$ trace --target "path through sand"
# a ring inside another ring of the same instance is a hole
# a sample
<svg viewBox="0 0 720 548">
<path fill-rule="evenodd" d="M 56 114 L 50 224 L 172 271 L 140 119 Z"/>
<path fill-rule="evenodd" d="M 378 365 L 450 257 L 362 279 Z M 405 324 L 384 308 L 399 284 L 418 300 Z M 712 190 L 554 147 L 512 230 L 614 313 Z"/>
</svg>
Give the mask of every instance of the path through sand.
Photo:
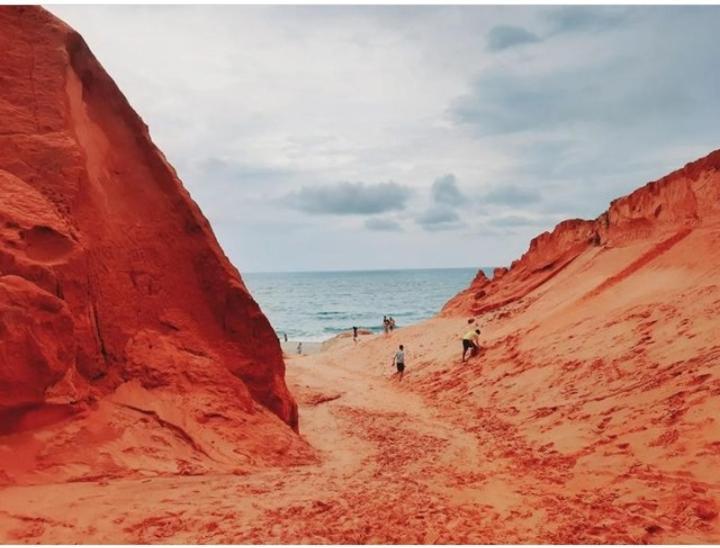
<svg viewBox="0 0 720 548">
<path fill-rule="evenodd" d="M 231 542 L 280 543 L 316 542 L 436 542 L 440 541 L 489 542 L 497 532 L 497 518 L 514 495 L 502 482 L 483 482 L 482 494 L 465 485 L 482 453 L 474 436 L 443 421 L 442 416 L 402 386 L 412 382 L 412 373 L 401 384 L 390 378 L 390 364 L 370 364 L 363 370 L 337 364 L 329 353 L 314 356 L 289 359 L 288 378 L 301 404 L 304 437 L 318 452 L 318 464 L 295 468 L 273 469 L 248 476 L 211 476 L 154 478 L 7 488 L 0 499 L 0 529 L 7 540 L 25 542 L 134 542 L 226 543 Z"/>
<path fill-rule="evenodd" d="M 685 542 L 718 540 L 716 528 L 706 526 L 693 499 L 707 495 L 708 485 L 683 478 L 658 477 L 660 491 L 640 497 L 624 495 L 630 478 L 619 487 L 598 487 L 594 480 L 566 473 L 573 464 L 556 451 L 542 452 L 504 415 L 485 408 L 483 417 L 466 416 L 474 408 L 446 391 L 443 399 L 429 396 L 427 350 L 422 348 L 429 330 L 440 339 L 460 330 L 463 320 L 437 319 L 428 324 L 402 330 L 391 338 L 371 337 L 354 346 L 349 340 L 314 356 L 288 357 L 287 380 L 299 403 L 303 438 L 316 450 L 317 460 L 311 465 L 264 469 L 251 474 L 159 477 L 6 488 L 0 498 L 0 536 L 7 541 L 69 543 L 376 543 Z M 416 352 L 411 352 L 408 372 L 402 382 L 392 379 L 391 356 L 398 335 Z M 463 367 L 475 377 L 483 377 L 483 365 L 462 366 L 458 360 L 444 360 L 446 370 Z M 667 486 L 673 497 L 672 505 L 657 497 Z M 681 499 L 689 503 L 685 510 L 675 507 Z M 683 490 L 695 490 L 686 498 L 679 496 Z"/>
</svg>

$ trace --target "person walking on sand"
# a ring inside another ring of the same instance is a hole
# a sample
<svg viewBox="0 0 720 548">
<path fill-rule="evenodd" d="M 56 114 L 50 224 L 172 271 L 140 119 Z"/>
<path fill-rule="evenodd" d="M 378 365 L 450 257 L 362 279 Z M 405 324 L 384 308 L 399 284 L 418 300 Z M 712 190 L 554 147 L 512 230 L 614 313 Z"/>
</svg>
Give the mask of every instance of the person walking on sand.
<svg viewBox="0 0 720 548">
<path fill-rule="evenodd" d="M 302 343 L 300 340 L 297 345 L 297 353 L 300 355 L 302 355 Z"/>
<path fill-rule="evenodd" d="M 405 368 L 405 358 L 404 347 L 401 343 L 398 350 L 395 354 L 393 360 L 393 364 L 397 369 L 397 374 L 400 381 L 403 376 Z"/>
<path fill-rule="evenodd" d="M 284 338 L 284 342 L 288 343 L 288 337 L 286 332 L 283 333 Z"/>
<path fill-rule="evenodd" d="M 353 341 L 357 344 L 358 330 L 357 326 L 353 326 Z"/>
<path fill-rule="evenodd" d="M 462 362 L 466 361 L 465 360 L 467 351 L 470 350 L 470 358 L 476 355 L 479 349 L 479 345 L 478 340 L 480 333 L 480 329 L 476 327 L 476 329 L 468 331 L 462 338 L 463 347 L 462 358 Z"/>
<path fill-rule="evenodd" d="M 384 316 L 383 319 L 383 325 L 384 333 L 387 334 L 388 334 L 389 330 L 389 321 L 387 316 Z"/>
<path fill-rule="evenodd" d="M 389 317 L 388 318 L 388 323 L 389 329 L 391 332 L 395 329 L 396 325 L 394 318 L 391 316 Z"/>
</svg>

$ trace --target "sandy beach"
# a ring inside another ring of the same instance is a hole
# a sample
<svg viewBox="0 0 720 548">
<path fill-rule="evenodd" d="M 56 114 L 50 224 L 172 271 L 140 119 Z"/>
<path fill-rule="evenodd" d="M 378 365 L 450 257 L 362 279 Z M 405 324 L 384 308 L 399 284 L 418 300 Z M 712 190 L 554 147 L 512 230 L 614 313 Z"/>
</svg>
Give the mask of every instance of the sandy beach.
<svg viewBox="0 0 720 548">
<path fill-rule="evenodd" d="M 303 341 L 289 340 L 286 342 L 281 340 L 280 342 L 284 357 L 305 356 L 315 354 L 321 351 L 324 342 L 312 341 Z M 302 353 L 298 353 L 298 343 L 302 343 Z"/>
<path fill-rule="evenodd" d="M 614 200 L 595 219 L 567 219 L 530 240 L 521 256 L 489 274 L 481 269 L 438 309 L 423 300 L 447 273 L 414 272 L 408 279 L 360 271 L 340 283 L 342 299 L 326 298 L 323 279 L 296 285 L 301 321 L 271 322 L 214 235 L 214 230 L 150 136 L 150 130 L 77 32 L 39 6 L 0 6 L 0 143 L 0 227 L 0 542 L 30 544 L 706 544 L 720 540 L 720 149 Z M 407 17 L 395 8 L 381 27 L 395 33 L 375 35 L 379 7 L 368 18 L 348 10 L 363 25 L 350 34 L 337 24 L 344 15 L 334 8 L 289 48 L 270 49 L 266 31 L 295 35 L 288 16 L 257 27 L 270 56 L 249 58 L 260 42 L 252 41 L 211 65 L 228 79 L 193 81 L 221 107 L 230 82 L 237 80 L 241 109 L 257 81 L 221 70 L 234 56 L 264 74 L 271 58 L 293 55 L 280 75 L 325 98 L 349 95 L 363 124 L 392 138 L 397 118 L 381 123 L 359 108 L 374 95 L 391 97 L 393 110 L 414 119 L 412 139 L 363 157 L 412 166 L 398 155 L 426 141 L 432 145 L 428 173 L 455 164 L 439 141 L 448 128 L 429 116 L 424 98 L 392 91 L 391 74 L 409 80 L 408 51 L 423 71 L 441 47 L 394 51 L 392 43 L 408 34 L 397 23 L 410 20 L 413 41 L 422 35 L 421 16 L 429 17 L 432 34 L 455 37 L 461 7 L 451 8 L 452 24 L 442 31 L 437 8 Z M 340 183 L 342 200 L 325 200 L 326 210 L 316 211 L 319 194 L 297 180 L 287 196 L 323 220 L 311 223 L 328 235 L 339 232 L 345 260 L 365 261 L 354 239 L 364 218 L 383 230 L 365 242 L 376 257 L 400 251 L 410 223 L 420 242 L 418 259 L 442 261 L 443 237 L 465 257 L 482 255 L 466 238 L 483 216 L 456 187 L 454 174 L 432 182 L 434 206 L 457 205 L 457 209 L 430 208 L 414 222 L 401 211 L 416 213 L 413 188 L 396 183 Z M 270 131 L 244 134 L 245 126 L 223 109 L 205 125 L 223 141 L 216 154 L 189 158 L 227 177 L 268 172 L 222 160 L 247 157 L 226 147 L 229 139 L 274 159 L 273 178 L 286 179 L 284 164 L 316 164 L 322 182 L 353 171 L 345 158 L 363 150 L 354 139 L 327 139 L 325 122 L 338 126 L 340 109 L 289 110 L 315 133 L 310 149 L 296 148 L 280 116 L 284 93 L 298 91 L 284 84 L 254 90 L 273 99 L 273 108 L 249 110 L 254 121 L 271 120 Z M 282 202 L 282 187 L 265 178 L 262 193 L 245 193 L 245 183 L 219 186 L 206 179 L 217 204 L 231 210 L 243 232 L 259 225 L 256 249 L 288 262 L 292 251 L 328 260 L 343 259 L 289 217 L 261 213 L 264 202 Z M 291 329 L 310 338 L 354 326 L 376 326 L 387 305 L 378 287 L 401 300 L 386 313 L 423 320 L 380 335 L 343 333 L 327 341 L 277 344 L 277 329 Z M 490 95 L 509 96 L 517 133 L 543 97 L 557 97 L 564 80 L 536 93 L 532 80 L 522 80 L 511 94 L 492 86 Z M 586 109 L 608 107 L 609 123 L 620 123 L 615 101 L 630 70 L 608 83 L 617 94 L 606 96 L 584 72 L 565 72 L 592 93 Z M 393 62 L 366 94 L 334 69 L 341 58 L 352 73 L 386 57 Z M 677 94 L 640 70 L 632 85 L 647 80 L 664 105 Z M 658 148 L 648 157 L 602 153 L 613 162 L 654 163 L 669 150 Z M 225 20 L 229 46 L 238 47 L 240 17 Z M 174 129 L 196 126 L 180 117 L 174 101 L 165 102 Z M 335 51 L 316 37 L 338 35 L 353 48 Z M 326 56 L 332 62 L 332 79 L 316 79 L 314 70 Z M 650 126 L 657 137 L 682 128 L 671 120 Z M 557 32 L 540 37 L 526 31 L 525 47 L 558 39 Z M 535 219 L 509 216 L 493 227 L 516 228 Z M 599 27 L 577 61 L 586 68 L 586 52 L 599 50 Z M 479 349 L 468 361 L 463 350 L 477 328 Z M 178 97 L 163 79 L 156 77 L 158 97 Z M 355 48 L 376 41 L 376 56 L 363 58 Z M 532 150 L 522 148 L 527 168 L 504 173 L 535 171 Z M 404 347 L 404 377 L 392 362 L 400 345 Z M 93 36 L 123 38 L 112 23 Z M 194 8 L 186 27 L 195 35 L 201 19 Z M 314 9 L 287 12 L 306 25 Z M 165 62 L 186 39 L 158 51 Z M 673 141 L 673 156 L 687 151 L 680 134 Z M 236 125 L 219 133 L 214 126 L 227 117 Z M 477 165 L 477 139 L 464 146 Z M 450 89 L 463 81 L 446 78 L 432 80 Z M 420 140 L 414 129 L 427 124 L 435 129 Z M 194 59 L 226 50 L 208 45 Z M 383 278 L 379 285 L 360 285 L 370 274 Z M 662 25 L 653 44 L 669 44 Z M 259 210 L 246 218 L 235 209 L 244 206 Z M 153 69 L 124 61 L 142 75 Z M 527 55 L 496 54 L 515 63 Z M 472 117 L 494 107 L 484 100 Z M 512 200 L 527 196 L 507 185 Z M 573 53 L 562 42 L 551 52 Z M 152 45 L 164 37 L 152 26 Z M 202 131 L 190 145 L 210 140 Z M 230 186 L 244 193 L 231 201 Z M 483 38 L 473 28 L 467 42 Z M 572 11 L 568 21 L 587 21 Z M 684 109 L 695 102 L 674 99 Z M 300 71 L 308 59 L 314 71 Z M 601 166 L 608 180 L 617 174 Z M 283 245 L 269 244 L 274 233 Z"/>
<path fill-rule="evenodd" d="M 690 366 L 674 365 L 689 348 L 680 348 L 659 368 L 611 365 L 615 355 L 636 354 L 638 329 L 652 336 L 664 325 L 650 323 L 666 313 L 637 300 L 612 315 L 624 319 L 618 329 L 599 329 L 607 316 L 588 316 L 579 309 L 555 320 L 540 332 L 532 327 L 546 308 L 539 304 L 526 312 L 514 307 L 480 318 L 485 352 L 466 364 L 460 362 L 458 337 L 467 326 L 465 318 L 434 320 L 356 343 L 342 338 L 329 350 L 287 360 L 287 380 L 300 405 L 302 440 L 315 452 L 314 462 L 294 466 L 290 457 L 284 465 L 232 474 L 94 480 L 68 484 L 6 487 L 0 500 L 0 527 L 12 542 L 383 543 L 667 543 L 719 542 L 715 494 L 719 487 L 715 471 L 720 458 L 711 441 L 719 435 L 711 403 L 720 381 L 712 365 L 720 350 L 714 339 L 718 322 L 695 312 L 672 321 L 695 334 L 693 348 L 702 348 Z M 401 383 L 395 378 L 390 358 L 399 343 L 407 345 L 407 372 Z M 610 354 L 602 331 L 615 340 Z M 602 367 L 596 362 L 599 351 L 610 361 Z M 660 350 L 647 345 L 648 358 Z M 62 501 L 72 500 L 70 515 Z M 646 386 L 642 393 L 624 388 Z"/>
<path fill-rule="evenodd" d="M 285 341 L 280 338 L 280 343 L 284 357 L 294 357 L 311 355 L 330 350 L 338 346 L 348 342 L 352 342 L 352 331 L 349 330 L 322 341 L 307 341 L 291 340 Z M 358 334 L 357 344 L 382 335 L 363 330 L 360 330 Z M 302 343 L 302 355 L 298 351 L 298 343 Z"/>
<path fill-rule="evenodd" d="M 584 254 L 528 298 L 473 317 L 481 331 L 482 354 L 462 364 L 460 336 L 467 328 L 468 317 L 441 317 L 385 335 L 368 336 L 356 342 L 341 336 L 309 356 L 286 356 L 288 386 L 298 401 L 301 420 L 300 439 L 313 457 L 302 456 L 296 449 L 280 451 L 276 464 L 241 468 L 235 473 L 89 479 L 53 485 L 4 487 L 0 501 L 0 527 L 13 542 L 382 543 L 720 543 L 717 500 L 720 432 L 715 412 L 720 391 L 718 330 L 720 326 L 717 263 L 696 259 L 717 251 L 716 228 L 696 230 L 669 248 L 662 238 Z M 651 251 L 656 257 L 608 290 L 595 291 L 606 279 L 614 279 Z M 398 344 L 406 346 L 407 370 L 401 382 L 395 377 L 391 359 Z M 687 265 L 680 273 L 674 265 Z"/>
</svg>

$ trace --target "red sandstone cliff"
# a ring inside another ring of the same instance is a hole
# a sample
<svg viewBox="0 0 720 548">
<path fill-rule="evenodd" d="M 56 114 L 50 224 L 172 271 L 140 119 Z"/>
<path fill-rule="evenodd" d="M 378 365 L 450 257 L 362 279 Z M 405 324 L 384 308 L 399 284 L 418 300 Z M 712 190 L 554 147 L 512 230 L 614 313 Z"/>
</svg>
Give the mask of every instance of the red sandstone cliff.
<svg viewBox="0 0 720 548">
<path fill-rule="evenodd" d="M 57 442 L 59 420 L 75 415 L 76 432 L 62 431 L 64 446 L 77 441 L 87 453 L 79 474 L 134 468 L 180 470 L 200 463 L 176 463 L 171 451 L 160 450 L 141 464 L 130 462 L 130 454 L 144 444 L 152 448 L 152 422 L 165 432 L 161 445 L 185 445 L 193 455 L 234 466 L 235 447 L 246 442 L 254 428 L 262 430 L 269 450 L 297 443 L 265 409 L 297 429 L 297 407 L 284 382 L 284 365 L 279 344 L 269 323 L 220 248 L 209 225 L 149 135 L 148 129 L 77 33 L 39 7 L 0 7 L 0 288 L 0 437 L 0 443 L 21 444 L 21 433 L 43 425 L 52 428 Z M 3 468 L 11 479 L 33 465 L 14 461 Z M 61 462 L 61 447 L 48 448 L 44 460 Z M 97 448 L 111 443 L 117 447 L 98 458 Z"/>
<path fill-rule="evenodd" d="M 609 209 L 593 221 L 576 219 L 564 221 L 557 225 L 552 232 L 545 232 L 532 240 L 527 252 L 508 269 L 496 269 L 493 279 L 488 279 L 481 270 L 469 287 L 449 301 L 443 308 L 442 314 L 447 316 L 485 313 L 519 300 L 551 279 L 583 253 L 593 248 L 604 250 L 624 246 L 634 242 L 663 237 L 660 247 L 664 250 L 685 238 L 694 227 L 720 223 L 720 186 L 717 181 L 717 175 L 720 170 L 720 149 L 704 157 L 611 203 Z M 653 257 L 657 249 L 627 267 L 636 269 Z M 605 285 L 615 282 L 611 279 L 604 281 Z"/>
</svg>

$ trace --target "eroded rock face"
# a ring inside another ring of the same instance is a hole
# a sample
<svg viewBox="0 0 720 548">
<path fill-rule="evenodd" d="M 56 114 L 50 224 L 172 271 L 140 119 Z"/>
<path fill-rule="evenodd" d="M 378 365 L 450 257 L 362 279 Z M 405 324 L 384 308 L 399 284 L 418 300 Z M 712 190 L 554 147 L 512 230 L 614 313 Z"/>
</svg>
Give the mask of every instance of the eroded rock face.
<svg viewBox="0 0 720 548">
<path fill-rule="evenodd" d="M 0 277 L 0 332 L 2 340 L 0 347 L 0 356 L 3 366 L 0 370 L 0 400 L 3 408 L 21 407 L 43 403 L 46 389 L 59 381 L 73 364 L 74 351 L 73 336 L 74 325 L 65 302 L 23 278 L 11 275 Z"/>
<path fill-rule="evenodd" d="M 293 428 L 298 428 L 297 407 L 284 382 L 284 365 L 280 347 L 271 326 L 220 248 L 206 220 L 150 137 L 147 128 L 77 33 L 39 7 L 1 7 L 0 16 L 0 206 L 0 418 L 14 416 L 12 424 L 21 425 L 23 409 L 37 413 L 50 396 L 61 399 L 65 384 L 74 388 L 64 401 L 81 409 L 132 381 L 149 390 L 160 387 L 169 394 L 181 386 L 185 396 L 193 390 L 193 378 L 211 396 L 208 401 L 250 412 L 264 406 Z M 7 419 L 4 432 L 14 430 Z"/>
<path fill-rule="evenodd" d="M 668 246 L 685 237 L 693 227 L 720 222 L 720 149 L 664 177 L 612 202 L 608 210 L 593 221 L 576 219 L 564 221 L 557 225 L 552 232 L 545 232 L 532 240 L 527 252 L 508 269 L 496 269 L 492 281 L 478 275 L 468 288 L 449 301 L 442 310 L 443 315 L 481 314 L 519 300 L 551 279 L 581 254 L 593 248 L 607 249 L 653 238 L 661 238 Z"/>
</svg>

